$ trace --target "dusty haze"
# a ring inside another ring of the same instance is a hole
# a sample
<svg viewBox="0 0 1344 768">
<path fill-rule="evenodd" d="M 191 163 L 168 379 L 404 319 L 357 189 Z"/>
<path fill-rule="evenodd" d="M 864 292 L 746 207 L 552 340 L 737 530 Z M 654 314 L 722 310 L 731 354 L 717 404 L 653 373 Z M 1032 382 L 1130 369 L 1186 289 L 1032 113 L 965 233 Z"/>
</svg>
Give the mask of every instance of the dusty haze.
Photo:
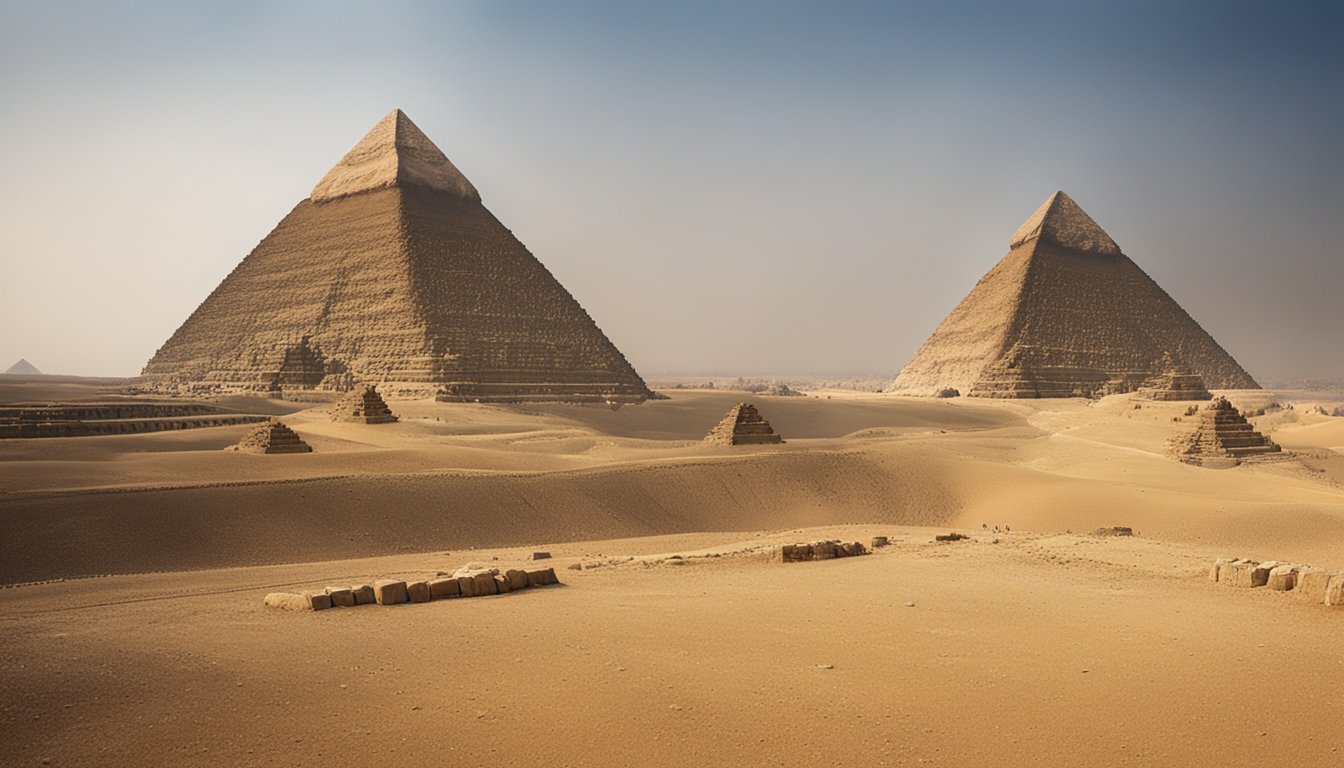
<svg viewBox="0 0 1344 768">
<path fill-rule="evenodd" d="M 25 356 L 45 372 L 129 376 L 380 115 L 403 106 L 479 188 L 485 202 L 571 291 L 640 372 L 861 373 L 892 377 L 977 278 L 1005 254 L 1014 228 L 1054 189 L 1068 189 L 1131 256 L 1256 377 L 1344 377 L 1337 329 L 1344 326 L 1344 261 L 1338 255 L 1344 109 L 1332 94 L 1341 72 L 1340 10 L 1325 4 L 1200 4 L 1027 4 L 1010 14 L 988 4 L 813 7 L 689 4 L 657 9 L 607 5 L 385 3 L 374 12 L 355 4 L 233 4 L 215 11 L 146 3 L 107 8 L 5 3 L 0 31 L 0 98 L 13 118 L 0 123 L 0 261 L 0 367 Z"/>
</svg>

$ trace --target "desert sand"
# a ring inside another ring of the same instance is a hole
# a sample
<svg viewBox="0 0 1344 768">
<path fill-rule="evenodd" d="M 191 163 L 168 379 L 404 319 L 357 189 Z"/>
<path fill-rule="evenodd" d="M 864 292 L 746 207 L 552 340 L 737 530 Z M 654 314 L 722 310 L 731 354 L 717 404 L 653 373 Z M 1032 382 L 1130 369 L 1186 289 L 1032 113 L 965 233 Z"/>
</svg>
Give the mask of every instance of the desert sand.
<svg viewBox="0 0 1344 768">
<path fill-rule="evenodd" d="M 0 580 L 6 588 L 2 749 L 6 764 L 327 765 L 793 765 L 840 761 L 862 765 L 1335 765 L 1344 759 L 1344 610 L 1308 603 L 1290 593 L 1233 589 L 1206 579 L 1213 558 L 1239 556 L 1344 568 L 1344 419 L 1319 416 L 1257 419 L 1287 454 L 1222 470 L 1175 462 L 1165 444 L 1190 426 L 1185 403 L 1140 402 L 1125 394 L 1095 401 L 939 400 L 834 391 L 794 399 L 679 389 L 668 399 L 620 408 L 392 401 L 396 424 L 333 422 L 329 405 L 269 401 L 314 453 L 270 456 L 224 451 L 250 429 L 245 425 L 153 434 L 0 441 Z M 563 585 L 493 597 L 298 613 L 263 608 L 264 594 L 447 572 L 472 561 L 513 568 L 536 550 L 549 550 Z M 726 411 L 742 400 L 754 402 L 787 443 L 726 447 L 702 442 Z M 783 564 L 770 556 L 778 544 L 834 538 L 867 542 L 878 534 L 894 543 L 863 558 Z M 1094 528 L 1130 525 L 1135 537 L 1095 537 Z M 1228 393 L 1247 402 L 1267 402 L 1268 393 Z M 971 539 L 935 544 L 950 529 Z"/>
</svg>

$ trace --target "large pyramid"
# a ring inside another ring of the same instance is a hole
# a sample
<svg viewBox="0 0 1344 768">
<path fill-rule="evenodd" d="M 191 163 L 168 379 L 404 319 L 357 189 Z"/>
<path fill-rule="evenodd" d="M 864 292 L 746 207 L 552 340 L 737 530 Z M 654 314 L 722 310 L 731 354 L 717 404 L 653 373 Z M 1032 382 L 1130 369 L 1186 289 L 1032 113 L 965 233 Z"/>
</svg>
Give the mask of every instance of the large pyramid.
<svg viewBox="0 0 1344 768">
<path fill-rule="evenodd" d="M 944 387 L 983 397 L 1064 397 L 1133 390 L 1145 381 L 1164 372 L 1167 359 L 1176 358 L 1213 389 L 1260 388 L 1244 369 L 1166 293 L 1132 261 L 1075 202 L 1061 191 L 1055 193 L 1015 232 L 1008 254 L 993 267 L 938 327 L 899 374 L 888 392 L 931 396 Z"/>
<path fill-rule="evenodd" d="M 482 204 L 477 190 L 402 111 L 396 110 L 385 117 L 354 147 L 205 300 L 144 367 L 139 383 L 145 390 L 183 393 L 345 391 L 358 382 L 378 382 L 384 391 L 401 396 L 435 395 L 444 400 L 499 402 L 534 401 L 641 402 L 651 395 L 643 380 L 564 287 Z"/>
</svg>

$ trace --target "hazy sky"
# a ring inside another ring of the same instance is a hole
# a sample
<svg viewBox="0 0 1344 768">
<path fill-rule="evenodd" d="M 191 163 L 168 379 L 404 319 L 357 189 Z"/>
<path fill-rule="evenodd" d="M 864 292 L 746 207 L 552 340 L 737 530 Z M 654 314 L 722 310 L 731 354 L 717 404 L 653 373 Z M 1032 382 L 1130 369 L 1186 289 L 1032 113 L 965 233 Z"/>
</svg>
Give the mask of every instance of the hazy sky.
<svg viewBox="0 0 1344 768">
<path fill-rule="evenodd" d="M 895 374 L 939 321 L 1006 251 L 1011 233 L 1052 191 L 1064 188 L 1227 349 L 1256 376 L 1344 376 L 1344 4 L 1327 2 L 1005 2 L 763 3 L 367 2 L 69 3 L 0 1 L 0 369 L 25 356 L 46 372 L 130 376 L 361 135 L 394 106 L 404 109 L 474 183 L 489 208 L 551 269 L 644 376 L 673 372 Z"/>
</svg>

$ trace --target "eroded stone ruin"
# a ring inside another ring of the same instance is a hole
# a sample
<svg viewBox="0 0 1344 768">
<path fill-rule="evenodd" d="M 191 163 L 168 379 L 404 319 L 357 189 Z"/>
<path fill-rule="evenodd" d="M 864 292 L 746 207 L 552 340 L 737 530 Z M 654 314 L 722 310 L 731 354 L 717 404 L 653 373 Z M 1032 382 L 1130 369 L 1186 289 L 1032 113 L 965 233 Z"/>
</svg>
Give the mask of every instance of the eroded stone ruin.
<svg viewBox="0 0 1344 768">
<path fill-rule="evenodd" d="M 861 542 L 841 542 L 837 540 L 826 540 L 800 544 L 791 544 L 783 545 L 779 551 L 780 560 L 784 562 L 797 562 L 823 560 L 870 554 Z"/>
<path fill-rule="evenodd" d="M 242 424 L 268 420 L 266 416 L 234 413 L 216 406 L 199 403 L 132 401 L 90 402 L 72 403 L 22 403 L 0 406 L 0 438 L 38 438 L 136 434 L 161 431 Z"/>
<path fill-rule="evenodd" d="M 210 295 L 147 363 L 137 384 L 145 390 L 178 394 L 235 392 L 300 397 L 313 390 L 343 392 L 359 381 L 382 381 L 384 395 L 489 402 L 552 401 L 614 403 L 642 402 L 652 394 L 627 360 L 551 273 L 485 208 L 475 187 L 399 109 L 381 120 L 313 189 Z"/>
<path fill-rule="evenodd" d="M 1344 573 L 1337 573 L 1313 566 L 1275 561 L 1261 561 L 1239 558 L 1220 558 L 1213 563 L 1208 576 L 1209 580 L 1229 586 L 1248 588 L 1264 587 L 1271 591 L 1287 591 L 1308 602 L 1334 607 L 1344 607 Z"/>
<path fill-rule="evenodd" d="M 233 449 L 241 452 L 261 454 L 284 454 L 312 452 L 312 448 L 300 438 L 298 434 L 281 422 L 273 420 L 259 426 L 248 433 Z"/>
<path fill-rule="evenodd" d="M 711 430 L 704 441 L 708 443 L 723 445 L 771 444 L 784 442 L 781 436 L 775 433 L 771 425 L 760 414 L 753 404 L 740 403 L 731 409 L 719 423 Z"/>
<path fill-rule="evenodd" d="M 1219 389 L 1260 388 L 1244 369 L 1130 258 L 1074 201 L 1061 191 L 1054 194 L 1014 233 L 1008 254 L 996 264 L 937 328 L 895 379 L 888 391 L 930 397 L 943 389 L 981 397 L 1022 398 L 1087 396 L 1130 391 L 1165 371 L 1164 359 L 1169 355 L 1181 361 L 1207 385 Z"/>
<path fill-rule="evenodd" d="M 364 384 L 356 387 L 342 397 L 333 408 L 333 418 L 337 421 L 371 424 L 393 423 L 398 421 L 398 417 L 394 415 L 377 391 L 376 385 Z"/>
<path fill-rule="evenodd" d="M 1175 362 L 1169 353 L 1164 356 L 1163 365 L 1163 372 L 1144 383 L 1137 392 L 1138 396 L 1157 401 L 1209 401 L 1214 397 L 1206 388 L 1201 378 L 1196 374 L 1184 369 Z"/>
<path fill-rule="evenodd" d="M 430 602 L 434 600 L 495 595 L 531 588 L 560 584 L 553 568 L 526 571 L 519 569 L 476 568 L 464 567 L 449 575 L 443 575 L 430 579 L 408 581 L 391 579 L 377 580 L 373 584 L 327 587 L 322 592 L 270 593 L 263 600 L 264 606 L 278 609 L 306 611 L 374 604 L 389 605 Z"/>
<path fill-rule="evenodd" d="M 1192 432 L 1174 441 L 1173 447 L 1180 461 L 1197 465 L 1235 464 L 1252 457 L 1281 452 L 1281 447 L 1254 429 L 1243 415 L 1225 397 L 1219 397 L 1197 413 L 1198 423 Z"/>
</svg>

